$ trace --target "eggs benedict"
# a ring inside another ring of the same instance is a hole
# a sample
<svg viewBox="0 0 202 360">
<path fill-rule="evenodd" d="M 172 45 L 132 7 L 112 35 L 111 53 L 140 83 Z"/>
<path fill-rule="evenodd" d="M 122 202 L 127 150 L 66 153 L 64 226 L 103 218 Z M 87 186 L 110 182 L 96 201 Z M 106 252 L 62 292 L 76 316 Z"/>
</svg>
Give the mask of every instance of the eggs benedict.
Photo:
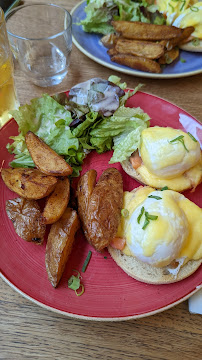
<svg viewBox="0 0 202 360">
<path fill-rule="evenodd" d="M 181 130 L 168 127 L 162 127 L 154 126 L 143 130 L 141 134 L 141 141 L 139 151 L 134 152 L 129 159 L 125 160 L 121 164 L 124 170 L 132 177 L 143 184 L 151 186 L 155 188 L 162 188 L 166 185 L 169 189 L 181 192 L 192 187 L 193 191 L 202 181 L 202 159 L 200 145 L 198 141 L 189 133 L 186 133 Z"/>
<path fill-rule="evenodd" d="M 197 2 L 197 0 L 189 0 L 179 1 L 171 0 L 167 1 L 163 0 L 156 0 L 156 5 L 158 6 L 158 10 L 163 13 L 166 18 L 167 25 L 172 25 L 181 28 L 185 28 L 191 26 L 195 29 L 190 38 L 188 42 L 187 42 L 179 47 L 188 51 L 196 51 L 194 52 L 202 51 L 202 2 Z"/>
<path fill-rule="evenodd" d="M 112 257 L 123 270 L 129 275 L 138 280 L 148 283 L 161 284 L 175 282 L 183 279 L 192 274 L 200 265 L 202 261 L 202 239 L 201 235 L 202 211 L 198 206 L 189 200 L 183 195 L 171 190 L 160 191 L 149 187 L 140 187 L 130 192 L 124 192 L 124 199 L 123 204 L 125 212 L 121 219 L 116 238 L 111 243 L 108 249 Z"/>
</svg>

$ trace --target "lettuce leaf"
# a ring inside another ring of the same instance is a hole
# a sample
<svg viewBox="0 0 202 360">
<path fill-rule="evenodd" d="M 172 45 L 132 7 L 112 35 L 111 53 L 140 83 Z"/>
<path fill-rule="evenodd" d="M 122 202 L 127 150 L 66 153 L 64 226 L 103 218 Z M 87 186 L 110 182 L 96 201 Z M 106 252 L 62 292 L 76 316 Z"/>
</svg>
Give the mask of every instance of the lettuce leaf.
<svg viewBox="0 0 202 360">
<path fill-rule="evenodd" d="M 123 0 L 88 0 L 85 8 L 86 18 L 76 25 L 82 25 L 84 32 L 90 32 L 99 33 L 105 35 L 114 32 L 114 29 L 111 24 L 111 20 L 117 20 L 136 21 L 149 22 L 142 11 L 142 7 L 149 6 L 145 0 L 141 1 Z"/>
<path fill-rule="evenodd" d="M 60 155 L 64 156 L 65 160 L 72 166 L 75 173 L 78 173 L 77 169 L 82 163 L 85 154 L 82 147 L 80 146 L 78 138 L 71 132 L 69 125 L 72 122 L 71 113 L 51 97 L 46 94 L 40 98 L 36 98 L 31 100 L 30 104 L 22 106 L 17 110 L 13 111 L 12 114 L 18 124 L 20 134 L 15 137 L 10 137 L 10 139 L 14 140 L 12 144 L 8 144 L 7 147 L 8 151 L 14 153 L 16 158 L 9 164 L 13 167 L 35 167 L 27 149 L 25 141 L 25 134 L 29 129 L 42 139 L 48 145 Z"/>
<path fill-rule="evenodd" d="M 114 153 L 110 163 L 119 162 L 125 160 L 129 156 L 136 150 L 140 143 L 140 139 L 141 131 L 149 125 L 149 121 L 150 117 L 139 108 L 128 108 L 121 105 L 114 114 L 114 115 L 110 117 L 103 120 L 93 128 L 90 132 L 90 142 L 95 148 L 98 153 L 109 150 L 113 144 Z M 133 146 L 132 141 L 135 141 Z M 122 151 L 122 155 L 120 154 Z"/>
</svg>

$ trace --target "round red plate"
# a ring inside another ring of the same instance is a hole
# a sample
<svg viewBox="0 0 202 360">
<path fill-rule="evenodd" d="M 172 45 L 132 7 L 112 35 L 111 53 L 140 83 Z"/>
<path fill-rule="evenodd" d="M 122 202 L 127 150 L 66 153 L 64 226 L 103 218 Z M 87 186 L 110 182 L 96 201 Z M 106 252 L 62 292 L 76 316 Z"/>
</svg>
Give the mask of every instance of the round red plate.
<svg viewBox="0 0 202 360">
<path fill-rule="evenodd" d="M 0 249 L 0 259 L 2 278 L 16 290 L 29 299 L 46 308 L 69 316 L 94 320 L 123 320 L 150 315 L 168 308 L 184 300 L 200 288 L 202 276 L 202 265 L 193 275 L 182 281 L 167 285 L 150 285 L 139 282 L 126 275 L 115 263 L 107 252 L 98 253 L 85 241 L 81 229 L 77 234 L 74 248 L 58 288 L 54 289 L 49 282 L 45 268 L 45 243 L 41 246 L 25 242 L 16 235 L 11 222 L 6 215 L 5 206 L 6 200 L 17 196 L 7 188 L 0 179 L 1 208 L 0 216 L 1 220 L 0 227 L 1 234 Z M 149 94 L 139 92 L 128 100 L 127 106 L 139 106 L 151 116 L 151 125 L 170 126 L 190 131 L 196 137 L 201 139 L 202 127 L 192 116 L 176 106 L 162 99 Z M 85 293 L 78 298 L 73 291 L 67 287 L 67 280 L 72 274 L 73 269 L 80 271 L 89 250 L 93 253 L 86 271 L 82 276 L 82 281 L 85 286 Z M 11 135 L 17 135 L 18 132 L 16 122 L 12 120 L 0 130 L 0 164 L 5 160 L 3 167 L 7 167 L 12 157 L 7 151 L 5 147 Z M 102 171 L 109 167 L 108 162 L 113 152 L 110 152 L 100 155 L 93 152 L 86 157 L 83 167 L 82 174 L 91 168 L 96 169 L 99 177 Z M 140 185 L 122 171 L 120 164 L 113 164 L 122 173 L 124 184 L 124 190 L 131 190 Z M 202 206 L 202 187 L 200 184 L 194 193 L 186 191 L 185 195 L 198 205 Z M 78 179 L 74 179 L 75 185 Z"/>
</svg>

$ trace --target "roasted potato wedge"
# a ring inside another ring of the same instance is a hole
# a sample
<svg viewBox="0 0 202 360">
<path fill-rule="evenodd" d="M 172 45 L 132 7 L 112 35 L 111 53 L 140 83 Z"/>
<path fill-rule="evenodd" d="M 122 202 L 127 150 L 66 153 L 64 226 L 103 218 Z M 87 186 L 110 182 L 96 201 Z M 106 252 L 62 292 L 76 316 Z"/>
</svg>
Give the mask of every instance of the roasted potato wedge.
<svg viewBox="0 0 202 360">
<path fill-rule="evenodd" d="M 117 232 L 120 221 L 121 216 L 121 212 L 123 201 L 123 184 L 122 177 L 118 170 L 114 168 L 109 168 L 103 172 L 98 181 L 90 197 L 87 210 L 86 227 L 86 231 L 85 233 L 88 241 L 96 250 L 100 251 L 109 245 L 110 241 L 114 238 Z"/>
<path fill-rule="evenodd" d="M 39 170 L 47 175 L 60 176 L 67 176 L 71 174 L 73 170 L 72 169 L 70 165 L 59 155 L 53 150 L 43 141 L 31 131 L 28 131 L 26 134 L 25 139 L 27 147 L 32 158 L 36 166 Z"/>
<path fill-rule="evenodd" d="M 85 234 L 86 230 L 86 223 L 88 208 L 89 201 L 93 191 L 96 184 L 96 180 L 97 172 L 93 169 L 92 169 L 88 171 L 83 175 L 82 175 L 78 183 L 77 189 L 78 209 L 78 213 L 81 220 L 82 226 Z"/>
<path fill-rule="evenodd" d="M 46 200 L 46 202 L 42 215 L 46 224 L 52 224 L 56 222 L 62 215 L 67 207 L 69 201 L 70 193 L 70 185 L 69 180 L 66 176 L 66 178 L 59 178 L 54 190 L 48 197 Z"/>
<path fill-rule="evenodd" d="M 114 48 L 116 47 L 112 48 L 111 48 L 107 50 L 107 52 L 110 57 L 118 54 L 117 50 Z"/>
<path fill-rule="evenodd" d="M 7 169 L 2 169 L 1 174 L 3 180 L 6 185 L 10 190 L 15 192 L 19 195 L 27 199 L 40 199 L 45 197 L 49 195 L 54 189 L 57 182 L 57 178 L 52 176 L 48 176 L 42 173 L 38 169 L 17 168 L 13 169 L 12 167 Z"/>
<path fill-rule="evenodd" d="M 38 204 L 35 200 L 30 200 L 22 198 L 17 198 L 10 200 L 6 201 L 6 211 L 9 218 L 12 222 L 15 230 L 18 235 L 24 240 L 29 242 L 33 242 L 40 245 L 43 243 L 46 227 L 41 214 L 40 208 Z"/>
<path fill-rule="evenodd" d="M 162 44 L 153 42 L 145 41 L 134 40 L 122 39 L 118 39 L 115 45 L 115 48 L 118 54 L 128 54 L 136 56 L 145 57 L 151 59 L 156 59 L 161 57 L 164 53 L 164 47 Z"/>
<path fill-rule="evenodd" d="M 51 227 L 48 237 L 46 248 L 45 262 L 47 271 L 48 277 L 53 287 L 57 286 L 60 280 L 65 268 L 65 266 L 71 253 L 75 237 L 75 234 L 78 229 L 80 225 L 78 216 L 75 210 L 70 209 L 72 208 L 67 208 L 61 218 L 55 223 Z"/>
<path fill-rule="evenodd" d="M 164 55 L 158 59 L 159 64 L 170 64 L 179 57 L 179 48 L 176 47 L 170 50 L 171 51 L 166 51 Z"/>
<path fill-rule="evenodd" d="M 137 69 L 143 71 L 155 73 L 159 73 L 161 72 L 161 68 L 159 64 L 156 61 L 142 57 L 135 56 L 126 54 L 116 54 L 111 57 L 111 60 L 120 64 L 128 66 L 134 69 Z"/>
<path fill-rule="evenodd" d="M 183 31 L 182 29 L 172 26 L 151 24 L 139 22 L 125 21 L 112 21 L 112 25 L 116 31 L 122 35 L 123 37 L 128 39 L 143 40 L 155 41 L 162 40 L 167 40 L 180 37 Z"/>
<path fill-rule="evenodd" d="M 165 46 L 167 50 L 171 50 L 172 49 L 176 46 L 181 44 L 182 43 L 187 41 L 187 39 L 189 39 L 191 35 L 194 30 L 194 27 L 192 26 L 190 26 L 183 29 L 182 28 L 182 33 L 180 37 L 178 37 L 165 41 L 167 40 L 162 40 L 160 43 Z"/>
<path fill-rule="evenodd" d="M 104 36 L 101 38 L 101 42 L 105 47 L 109 49 L 113 47 L 114 47 L 114 46 L 116 42 L 119 37 L 118 35 L 114 34 L 110 33 L 112 34 L 108 34 Z"/>
</svg>

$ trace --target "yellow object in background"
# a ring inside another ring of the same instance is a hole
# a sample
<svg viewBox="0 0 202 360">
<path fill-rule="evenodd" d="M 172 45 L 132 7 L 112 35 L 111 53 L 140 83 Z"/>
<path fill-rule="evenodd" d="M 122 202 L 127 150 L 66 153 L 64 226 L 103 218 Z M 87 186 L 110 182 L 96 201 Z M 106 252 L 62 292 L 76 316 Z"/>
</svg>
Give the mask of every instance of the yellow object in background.
<svg viewBox="0 0 202 360">
<path fill-rule="evenodd" d="M 156 5 L 158 6 L 158 10 L 162 13 L 165 14 L 166 18 L 167 25 L 172 25 L 180 28 L 184 28 L 190 26 L 195 27 L 195 31 L 191 34 L 195 37 L 202 39 L 202 2 L 198 2 L 197 0 L 156 0 Z"/>
<path fill-rule="evenodd" d="M 0 127 L 4 125 L 11 117 L 10 111 L 17 108 L 18 104 L 15 90 L 13 72 L 13 67 L 12 56 L 8 41 L 3 11 L 0 7 Z"/>
</svg>

